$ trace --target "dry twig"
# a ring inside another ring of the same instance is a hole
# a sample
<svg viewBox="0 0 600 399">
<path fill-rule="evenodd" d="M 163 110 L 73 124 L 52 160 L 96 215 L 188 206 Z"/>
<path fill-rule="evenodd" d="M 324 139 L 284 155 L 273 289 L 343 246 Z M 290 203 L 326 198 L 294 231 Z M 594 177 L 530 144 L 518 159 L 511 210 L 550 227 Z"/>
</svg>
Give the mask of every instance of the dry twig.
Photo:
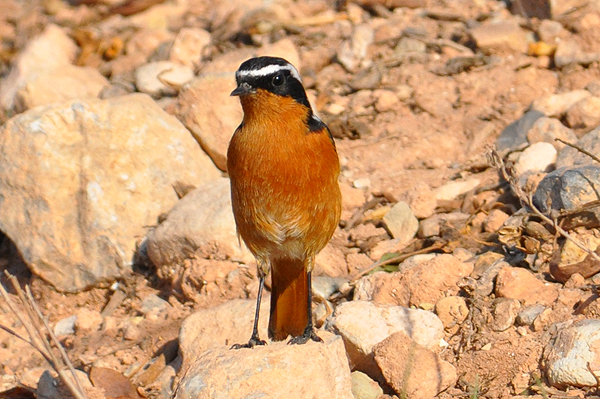
<svg viewBox="0 0 600 399">
<path fill-rule="evenodd" d="M 20 335 L 8 327 L 0 325 L 0 329 L 5 331 L 26 342 L 39 352 L 57 373 L 75 399 L 87 399 L 87 395 L 76 374 L 75 369 L 69 359 L 64 349 L 50 327 L 46 319 L 41 312 L 34 299 L 28 286 L 26 286 L 27 295 L 24 293 L 15 277 L 5 272 L 19 298 L 21 307 L 24 309 L 26 317 L 23 314 L 12 300 L 2 285 L 0 283 L 0 297 L 4 298 L 11 312 L 15 315 L 25 328 L 30 339 L 28 339 Z M 51 341 L 60 353 L 58 357 L 52 347 Z M 70 370 L 70 376 L 66 371 L 64 366 Z M 51 342 L 47 339 L 46 334 L 50 337 Z M 44 328 L 42 329 L 40 322 Z"/>
<path fill-rule="evenodd" d="M 509 171 L 506 167 L 502 159 L 495 149 L 492 149 L 488 154 L 492 165 L 498 169 L 503 175 L 504 179 L 508 181 L 513 191 L 522 203 L 531 209 L 534 214 L 546 222 L 554 227 L 556 231 L 592 257 L 597 261 L 600 261 L 600 256 L 571 235 L 559 225 L 557 219 L 552 219 L 540 211 L 533 203 L 533 192 L 525 193 L 518 183 L 518 180 L 513 171 Z"/>
</svg>

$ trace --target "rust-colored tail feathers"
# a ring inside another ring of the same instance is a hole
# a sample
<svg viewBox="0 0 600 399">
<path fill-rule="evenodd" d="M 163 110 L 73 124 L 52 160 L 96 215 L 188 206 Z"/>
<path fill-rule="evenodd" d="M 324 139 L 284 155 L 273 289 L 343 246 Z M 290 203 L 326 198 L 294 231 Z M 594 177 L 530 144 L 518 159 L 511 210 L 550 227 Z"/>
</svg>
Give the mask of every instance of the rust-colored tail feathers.
<svg viewBox="0 0 600 399">
<path fill-rule="evenodd" d="M 284 340 L 290 335 L 294 337 L 302 335 L 309 321 L 309 310 L 307 304 L 310 304 L 308 296 L 309 294 L 309 276 L 302 260 L 298 259 L 284 258 L 274 259 L 271 269 L 271 277 L 272 285 L 269 327 L 268 332 L 271 339 L 277 341 Z"/>
</svg>

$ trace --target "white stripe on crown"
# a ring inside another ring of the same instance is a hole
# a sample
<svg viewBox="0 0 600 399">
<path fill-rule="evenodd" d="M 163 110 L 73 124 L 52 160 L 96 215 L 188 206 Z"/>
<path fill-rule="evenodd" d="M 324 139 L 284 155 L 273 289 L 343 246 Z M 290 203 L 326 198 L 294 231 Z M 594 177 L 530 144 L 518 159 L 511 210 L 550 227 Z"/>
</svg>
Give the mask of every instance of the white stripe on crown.
<svg viewBox="0 0 600 399">
<path fill-rule="evenodd" d="M 300 82 L 302 82 L 301 78 L 298 72 L 294 66 L 290 64 L 284 65 L 276 65 L 272 64 L 261 68 L 256 70 L 239 70 L 235 73 L 237 77 L 249 76 L 254 77 L 262 77 L 267 76 L 281 70 L 288 70 L 292 76 Z"/>
</svg>

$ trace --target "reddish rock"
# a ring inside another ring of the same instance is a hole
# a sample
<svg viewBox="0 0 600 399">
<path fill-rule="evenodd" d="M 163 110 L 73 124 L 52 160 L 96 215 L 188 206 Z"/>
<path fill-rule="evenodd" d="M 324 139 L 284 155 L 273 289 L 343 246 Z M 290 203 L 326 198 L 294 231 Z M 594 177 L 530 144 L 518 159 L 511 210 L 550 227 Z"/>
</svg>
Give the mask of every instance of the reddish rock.
<svg viewBox="0 0 600 399">
<path fill-rule="evenodd" d="M 375 360 L 387 382 L 391 385 L 398 395 L 412 399 L 431 398 L 453 385 L 457 379 L 457 373 L 455 367 L 450 363 L 439 358 L 437 354 L 414 342 L 409 336 L 402 332 L 396 332 L 373 348 Z"/>
<path fill-rule="evenodd" d="M 532 273 L 526 269 L 508 266 L 504 266 L 500 271 L 497 277 L 496 282 L 495 292 L 498 297 L 512 298 L 522 301 L 525 306 L 538 303 L 545 305 L 550 305 L 558 298 L 558 290 L 553 284 L 541 281 Z"/>
</svg>

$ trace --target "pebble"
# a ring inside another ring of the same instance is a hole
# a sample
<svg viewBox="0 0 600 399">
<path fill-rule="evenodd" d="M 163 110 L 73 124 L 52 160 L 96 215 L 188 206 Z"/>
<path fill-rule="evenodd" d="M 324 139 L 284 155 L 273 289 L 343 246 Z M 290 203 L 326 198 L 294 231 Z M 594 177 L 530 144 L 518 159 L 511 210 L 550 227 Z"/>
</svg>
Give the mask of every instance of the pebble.
<svg viewBox="0 0 600 399">
<path fill-rule="evenodd" d="M 600 53 L 585 53 L 576 41 L 567 39 L 568 40 L 562 40 L 558 43 L 556 51 L 554 55 L 554 60 L 556 67 L 561 68 L 573 64 L 580 64 L 584 66 L 588 66 L 591 64 L 600 60 Z"/>
<path fill-rule="evenodd" d="M 497 209 L 492 209 L 488 214 L 484 220 L 482 224 L 484 231 L 492 233 L 496 231 L 503 226 L 504 223 L 510 216 L 501 210 Z"/>
<path fill-rule="evenodd" d="M 353 181 L 353 187 L 357 189 L 369 189 L 371 186 L 371 182 L 369 178 L 367 177 L 362 177 L 364 178 L 360 178 Z"/>
<path fill-rule="evenodd" d="M 63 399 L 72 396 L 69 390 L 59 377 L 54 377 L 50 371 L 46 371 L 42 373 L 37 385 L 36 397 L 47 399 Z M 75 373 L 79 381 L 82 385 L 86 392 L 86 394 L 92 397 L 102 397 L 104 392 L 103 390 L 93 387 L 87 374 L 81 370 L 75 369 Z"/>
<path fill-rule="evenodd" d="M 514 150 L 527 143 L 527 135 L 538 120 L 544 116 L 544 114 L 536 109 L 528 111 L 520 118 L 506 126 L 501 133 L 495 143 L 497 150 L 501 152 L 508 150 Z"/>
<path fill-rule="evenodd" d="M 556 168 L 568 167 L 576 165 L 583 165 L 596 164 L 592 158 L 576 149 L 571 147 L 564 147 L 559 153 L 556 162 Z M 595 156 L 600 158 L 600 126 L 586 134 L 574 143 L 577 146 L 584 149 Z"/>
<path fill-rule="evenodd" d="M 571 107 L 578 102 L 592 95 L 586 90 L 580 89 L 558 94 L 551 94 L 540 97 L 533 101 L 531 108 L 532 110 L 536 110 L 549 117 L 561 117 Z"/>
<path fill-rule="evenodd" d="M 523 53 L 527 50 L 528 40 L 528 36 L 515 19 L 507 19 L 488 22 L 471 29 L 469 32 L 472 37 L 481 51 L 487 54 L 510 53 L 518 52 Z"/>
<path fill-rule="evenodd" d="M 531 144 L 539 142 L 546 142 L 552 144 L 558 152 L 567 145 L 555 140 L 558 138 L 573 144 L 577 141 L 577 137 L 573 131 L 564 125 L 557 119 L 543 116 L 536 120 L 532 127 L 527 132 L 527 141 Z"/>
<path fill-rule="evenodd" d="M 371 376 L 378 376 L 378 368 L 373 359 L 373 350 L 374 346 L 388 337 L 395 332 L 401 331 L 407 334 L 418 344 L 436 351 L 440 349 L 440 343 L 443 337 L 443 325 L 439 318 L 433 313 L 418 309 L 413 309 L 397 306 L 379 306 L 369 301 L 350 301 L 338 305 L 332 317 L 327 323 L 328 329 L 332 329 L 344 339 L 352 369 L 362 371 Z"/>
<path fill-rule="evenodd" d="M 441 359 L 437 353 L 418 344 L 404 332 L 396 332 L 375 346 L 373 350 L 375 360 L 387 382 L 399 396 L 414 399 L 424 399 L 434 397 L 457 382 L 457 372 L 454 366 L 448 362 Z"/>
<path fill-rule="evenodd" d="M 554 165 L 557 157 L 557 150 L 552 144 L 545 142 L 538 142 L 527 147 L 520 155 L 515 165 L 516 172 L 520 175 L 530 172 L 546 171 Z"/>
<path fill-rule="evenodd" d="M 587 165 L 576 167 L 564 167 L 556 170 L 546 175 L 538 185 L 533 197 L 533 203 L 541 212 L 547 212 L 551 210 L 571 210 L 576 209 L 587 203 L 598 199 L 598 193 L 600 189 L 600 166 L 592 165 Z"/>
<path fill-rule="evenodd" d="M 408 204 L 402 201 L 400 201 L 393 205 L 391 209 L 384 215 L 383 222 L 392 236 L 404 244 L 408 243 L 416 234 L 419 227 L 419 223 Z"/>
<path fill-rule="evenodd" d="M 165 309 L 169 306 L 169 303 L 155 294 L 148 294 L 142 301 L 141 308 L 141 312 L 145 314 L 149 313 L 153 311 L 161 311 Z"/>
<path fill-rule="evenodd" d="M 559 38 L 565 31 L 561 23 L 557 21 L 554 21 L 549 19 L 545 19 L 540 22 L 538 29 L 538 34 L 541 40 L 546 43 L 553 44 L 557 43 Z"/>
<path fill-rule="evenodd" d="M 174 40 L 170 53 L 169 60 L 196 70 L 199 68 L 204 50 L 211 42 L 211 34 L 207 31 L 201 28 L 185 27 L 180 30 Z"/>
<path fill-rule="evenodd" d="M 538 303 L 547 306 L 552 305 L 558 297 L 558 290 L 553 284 L 544 282 L 535 277 L 531 272 L 525 269 L 511 266 L 504 266 L 499 272 L 496 281 L 495 293 L 499 297 L 516 299 L 523 302 L 525 306 Z"/>
<path fill-rule="evenodd" d="M 568 126 L 574 129 L 585 129 L 597 127 L 600 123 L 600 97 L 592 96 L 579 101 L 566 111 L 565 118 Z"/>
<path fill-rule="evenodd" d="M 524 326 L 528 326 L 532 325 L 534 321 L 546 308 L 544 305 L 538 304 L 532 304 L 534 305 L 524 306 L 518 314 L 516 320 L 516 324 Z"/>
<path fill-rule="evenodd" d="M 166 95 L 175 95 L 182 86 L 194 77 L 194 73 L 191 67 L 179 64 L 169 61 L 157 61 L 143 65 L 136 69 L 135 74 L 136 87 L 140 91 L 148 94 L 154 97 L 158 97 Z"/>
<path fill-rule="evenodd" d="M 231 350 L 227 345 L 207 350 L 194 359 L 190 366 L 185 369 L 175 391 L 174 399 L 250 398 L 278 398 L 353 399 L 350 371 L 342 339 L 334 334 L 322 332 L 324 343 L 310 341 L 302 345 L 289 345 L 285 342 L 277 342 L 248 349 Z"/>
<path fill-rule="evenodd" d="M 374 32 L 372 27 L 367 24 L 362 24 L 355 27 L 350 40 L 343 42 L 337 53 L 337 58 L 340 63 L 348 72 L 356 72 L 362 67 L 366 66 L 366 57 L 368 47 L 373 43 L 374 37 Z"/>
<path fill-rule="evenodd" d="M 438 201 L 443 200 L 451 200 L 476 188 L 481 182 L 480 178 L 476 177 L 472 177 L 465 180 L 459 181 L 452 181 L 445 184 L 439 187 L 434 190 L 434 196 Z"/>
<path fill-rule="evenodd" d="M 505 298 L 498 298 L 494 301 L 493 310 L 493 321 L 490 328 L 494 331 L 504 331 L 511 327 L 515 322 L 518 312 L 521 307 L 520 303 L 517 299 Z"/>
<path fill-rule="evenodd" d="M 100 330 L 103 322 L 103 318 L 99 311 L 83 308 L 82 308 L 77 312 L 77 316 L 74 327 L 78 334 L 84 334 Z"/>
<path fill-rule="evenodd" d="M 379 384 L 372 379 L 367 375 L 359 371 L 355 371 L 351 373 L 352 393 L 355 399 L 378 399 L 383 393 L 383 389 L 379 385 Z"/>
<path fill-rule="evenodd" d="M 597 360 L 600 356 L 600 320 L 585 319 L 566 327 L 557 327 L 554 335 L 545 348 L 542 361 L 548 380 L 552 386 L 561 388 L 566 386 L 597 387 L 597 380 L 590 370 L 597 370 Z"/>
<path fill-rule="evenodd" d="M 55 324 L 53 331 L 57 337 L 68 335 L 71 335 L 75 333 L 75 323 L 77 319 L 77 315 L 73 315 L 60 320 Z"/>
<path fill-rule="evenodd" d="M 469 309 L 464 298 L 457 296 L 450 296 L 439 299 L 435 305 L 435 312 L 442 322 L 446 331 L 450 333 L 456 333 L 460 329 L 460 325 L 467 317 L 469 313 Z"/>
</svg>

